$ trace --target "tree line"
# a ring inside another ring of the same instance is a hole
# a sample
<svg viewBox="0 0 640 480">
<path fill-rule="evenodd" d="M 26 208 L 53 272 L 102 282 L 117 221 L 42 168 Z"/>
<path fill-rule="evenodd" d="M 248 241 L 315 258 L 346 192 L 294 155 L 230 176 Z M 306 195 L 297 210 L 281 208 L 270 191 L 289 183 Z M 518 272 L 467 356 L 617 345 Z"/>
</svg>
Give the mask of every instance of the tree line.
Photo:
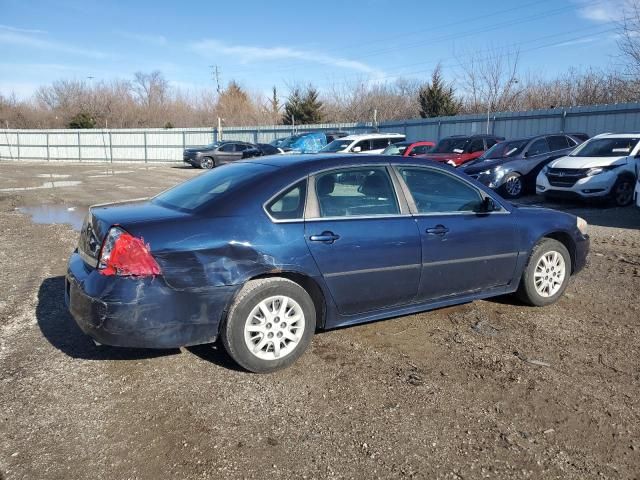
<svg viewBox="0 0 640 480">
<path fill-rule="evenodd" d="M 292 124 L 296 125 L 327 122 L 369 122 L 376 116 L 379 122 L 400 119 L 554 108 L 566 108 L 575 106 L 632 102 L 640 100 L 640 9 L 635 2 L 621 25 L 618 37 L 621 65 L 613 70 L 589 69 L 580 71 L 571 69 L 551 80 L 520 72 L 518 53 L 495 51 L 484 58 L 467 62 L 459 67 L 455 84 L 445 80 L 443 65 L 437 65 L 425 81 L 401 77 L 389 82 L 354 81 L 331 85 L 321 91 L 311 84 L 289 86 L 284 95 L 274 86 L 269 95 L 250 90 L 233 79 L 218 93 L 213 89 L 191 94 L 173 87 L 160 71 L 134 73 L 133 78 L 92 83 L 80 80 L 61 80 L 40 87 L 31 98 L 22 100 L 0 92 L 0 127 L 19 128 L 138 128 L 209 127 L 217 125 L 218 120 L 229 126 Z"/>
</svg>

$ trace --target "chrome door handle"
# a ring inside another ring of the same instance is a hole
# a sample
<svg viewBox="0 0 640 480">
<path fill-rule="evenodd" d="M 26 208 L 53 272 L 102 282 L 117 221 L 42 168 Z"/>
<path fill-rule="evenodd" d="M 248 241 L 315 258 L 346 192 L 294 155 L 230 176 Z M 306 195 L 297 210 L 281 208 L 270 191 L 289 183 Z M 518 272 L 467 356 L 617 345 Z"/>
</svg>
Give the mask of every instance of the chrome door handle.
<svg viewBox="0 0 640 480">
<path fill-rule="evenodd" d="M 442 225 L 436 225 L 435 227 L 429 228 L 426 229 L 426 233 L 432 235 L 444 235 L 449 232 L 448 228 Z"/>
<path fill-rule="evenodd" d="M 333 243 L 341 237 L 329 231 L 325 231 L 321 233 L 323 234 L 317 235 L 312 235 L 309 237 L 310 241 L 329 243 Z"/>
</svg>

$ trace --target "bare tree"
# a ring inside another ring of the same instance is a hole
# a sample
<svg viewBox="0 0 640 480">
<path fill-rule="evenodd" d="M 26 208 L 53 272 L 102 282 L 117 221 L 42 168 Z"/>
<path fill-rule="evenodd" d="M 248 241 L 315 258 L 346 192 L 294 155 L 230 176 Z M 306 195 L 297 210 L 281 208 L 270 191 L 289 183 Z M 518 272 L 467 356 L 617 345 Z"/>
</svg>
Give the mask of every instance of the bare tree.
<svg viewBox="0 0 640 480">
<path fill-rule="evenodd" d="M 168 82 L 160 71 L 157 70 L 150 73 L 136 72 L 134 75 L 134 81 L 132 87 L 140 103 L 149 107 L 160 105 L 165 103 L 169 95 L 169 86 Z"/>
<path fill-rule="evenodd" d="M 623 17 L 618 26 L 619 31 L 618 46 L 626 63 L 630 73 L 636 76 L 640 75 L 640 0 L 626 0 L 623 12 Z"/>
</svg>

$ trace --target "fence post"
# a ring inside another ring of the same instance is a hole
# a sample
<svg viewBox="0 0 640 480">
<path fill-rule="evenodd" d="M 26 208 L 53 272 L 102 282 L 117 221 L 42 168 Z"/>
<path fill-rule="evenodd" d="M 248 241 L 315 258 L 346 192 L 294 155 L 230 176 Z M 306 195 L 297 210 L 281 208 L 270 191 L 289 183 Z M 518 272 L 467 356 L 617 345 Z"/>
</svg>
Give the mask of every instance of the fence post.
<svg viewBox="0 0 640 480">
<path fill-rule="evenodd" d="M 561 120 L 561 130 L 560 128 L 561 133 L 564 133 L 565 131 L 566 125 L 566 121 L 567 111 L 565 110 L 563 110 Z"/>
<path fill-rule="evenodd" d="M 50 161 L 50 143 L 49 132 L 47 132 L 46 135 L 46 151 L 47 161 Z"/>
<path fill-rule="evenodd" d="M 81 161 L 81 135 L 79 130 L 77 133 L 78 151 L 78 160 Z"/>
<path fill-rule="evenodd" d="M 183 130 L 182 133 L 182 146 L 183 152 L 186 148 L 186 137 L 185 130 Z"/>
<path fill-rule="evenodd" d="M 21 153 L 20 144 L 20 135 L 19 131 L 16 131 L 16 135 L 17 151 L 17 159 L 20 160 Z"/>
<path fill-rule="evenodd" d="M 441 127 L 442 123 L 441 119 L 438 123 L 437 136 L 436 141 L 439 141 L 441 137 Z"/>
<path fill-rule="evenodd" d="M 144 144 L 144 160 L 146 164 L 148 160 L 147 145 L 147 131 L 143 132 Z"/>
<path fill-rule="evenodd" d="M 108 132 L 109 146 L 109 153 L 110 163 L 113 163 L 113 158 L 112 139 L 112 132 L 110 131 Z"/>
</svg>

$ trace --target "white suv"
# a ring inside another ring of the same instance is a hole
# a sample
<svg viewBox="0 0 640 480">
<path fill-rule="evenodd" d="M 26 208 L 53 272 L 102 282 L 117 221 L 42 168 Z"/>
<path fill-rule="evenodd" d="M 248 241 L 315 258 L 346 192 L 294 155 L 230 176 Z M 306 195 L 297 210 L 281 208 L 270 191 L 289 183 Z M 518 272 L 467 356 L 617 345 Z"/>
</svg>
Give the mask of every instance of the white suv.
<svg viewBox="0 0 640 480">
<path fill-rule="evenodd" d="M 636 161 L 640 148 L 640 134 L 603 134 L 592 138 L 579 146 L 568 155 L 551 162 L 538 174 L 536 181 L 536 193 L 547 196 L 559 196 L 584 198 L 611 198 L 619 207 L 632 203 L 634 186 L 636 182 Z"/>
<path fill-rule="evenodd" d="M 333 141 L 321 149 L 319 153 L 358 153 L 379 154 L 390 144 L 404 141 L 406 139 L 405 135 L 394 133 L 378 133 L 374 134 L 369 134 L 351 135 L 337 139 Z"/>
</svg>

